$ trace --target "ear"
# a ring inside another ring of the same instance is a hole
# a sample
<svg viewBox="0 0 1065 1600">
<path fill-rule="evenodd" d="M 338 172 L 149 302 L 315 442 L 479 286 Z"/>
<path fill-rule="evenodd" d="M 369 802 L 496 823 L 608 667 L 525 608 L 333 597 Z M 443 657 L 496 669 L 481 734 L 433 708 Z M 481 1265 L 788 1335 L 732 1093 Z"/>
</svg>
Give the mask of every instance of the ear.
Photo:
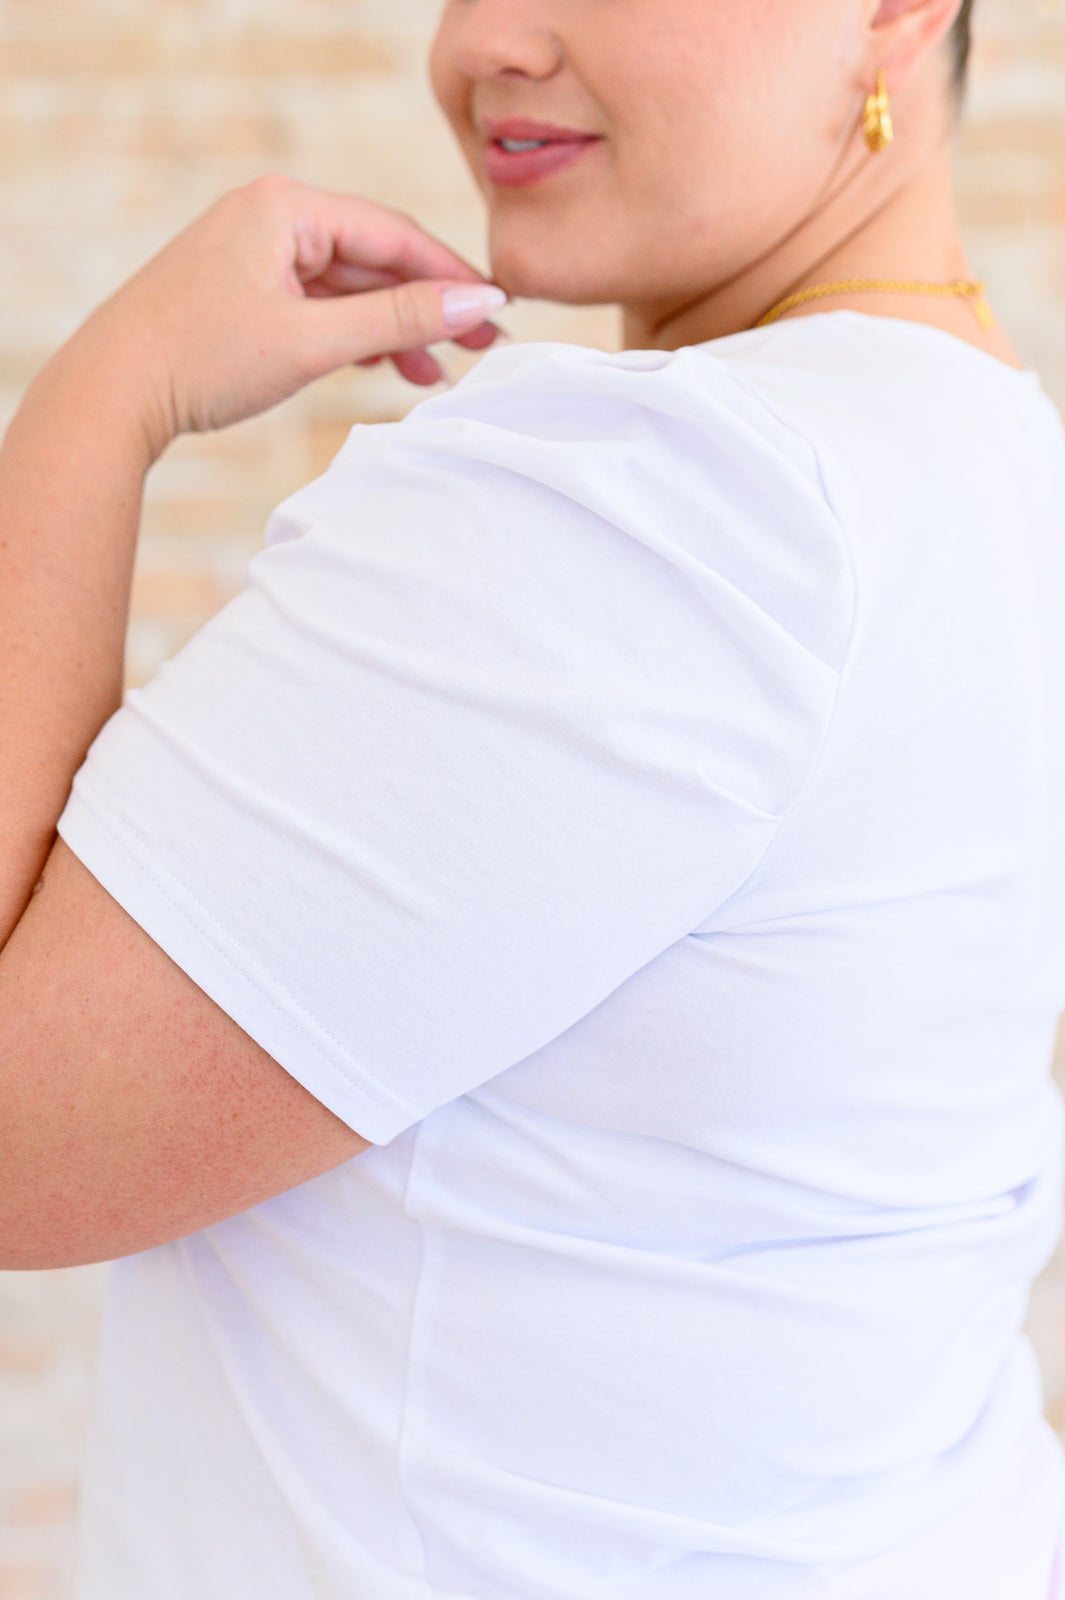
<svg viewBox="0 0 1065 1600">
<path fill-rule="evenodd" d="M 949 34 L 961 10 L 962 0 L 878 0 L 873 6 L 869 34 L 868 87 L 872 92 L 879 69 L 885 72 L 889 92 L 894 92 L 905 86 L 928 60 Z"/>
</svg>

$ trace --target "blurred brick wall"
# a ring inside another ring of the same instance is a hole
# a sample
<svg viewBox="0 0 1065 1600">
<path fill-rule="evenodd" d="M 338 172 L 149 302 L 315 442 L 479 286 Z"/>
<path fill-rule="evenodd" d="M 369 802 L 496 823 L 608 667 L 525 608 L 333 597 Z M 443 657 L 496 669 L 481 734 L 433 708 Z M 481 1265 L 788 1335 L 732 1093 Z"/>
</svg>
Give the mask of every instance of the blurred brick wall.
<svg viewBox="0 0 1065 1600">
<path fill-rule="evenodd" d="M 279 170 L 328 187 L 356 190 L 411 212 L 483 268 L 481 202 L 424 84 L 423 62 L 437 0 L 0 0 L 0 425 L 43 358 L 97 301 L 221 191 L 265 170 Z M 329 461 L 353 421 L 398 415 L 419 396 L 386 371 L 337 375 L 270 415 L 211 439 L 181 440 L 152 475 L 128 664 L 132 681 L 141 681 L 235 590 L 271 506 Z M 960 170 L 960 189 L 978 269 L 992 280 L 997 307 L 1057 396 L 1065 393 L 1065 17 L 1040 17 L 1037 0 L 982 0 L 982 36 Z M 508 309 L 503 321 L 519 337 L 558 337 L 615 347 L 614 312 L 526 304 Z M 455 374 L 465 358 L 449 356 Z"/>
<path fill-rule="evenodd" d="M 1038 368 L 1059 406 L 1065 407 L 1065 5 L 1062 0 L 975 0 L 978 29 L 973 85 L 960 148 L 958 194 L 975 265 L 989 281 L 994 303 L 1029 364 Z"/>
<path fill-rule="evenodd" d="M 222 191 L 265 171 L 281 171 L 328 188 L 352 190 L 408 211 L 484 269 L 480 201 L 424 83 L 423 63 L 436 9 L 435 0 L 7 0 L 0 4 L 3 98 L 0 122 L 0 421 L 5 420 L 30 374 L 96 302 Z M 334 376 L 269 416 L 208 439 L 181 440 L 152 475 L 130 643 L 129 677 L 140 682 L 236 589 L 272 505 L 330 461 L 353 422 L 401 415 L 421 395 L 387 370 Z M 616 321 L 611 311 L 526 307 L 508 313 L 508 327 L 519 337 L 548 335 L 610 344 Z M 445 357 L 454 376 L 464 369 L 465 356 Z"/>
<path fill-rule="evenodd" d="M 408 211 L 483 268 L 480 202 L 422 80 L 436 0 L 0 0 L 0 426 L 8 419 L 28 378 L 92 306 L 221 191 L 268 169 L 367 195 Z M 278 412 L 212 438 L 179 441 L 151 480 L 131 639 L 130 678 L 141 681 L 235 590 L 271 507 L 330 460 L 353 422 L 399 416 L 420 394 L 386 372 L 344 374 L 319 384 Z M 958 176 L 976 267 L 990 279 L 997 309 L 1058 400 L 1065 405 L 1065 14 L 1039 15 L 1038 0 L 978 0 L 982 33 Z M 0 1276 L 0 1600 L 56 1600 L 68 1548 L 86 1389 L 103 1271 Z M 1039 1285 L 1032 1316 L 1055 1422 L 1065 1428 L 1065 1259 Z M 518 338 L 550 337 L 616 348 L 614 313 L 521 303 L 501 319 Z M 455 376 L 467 360 L 449 352 L 444 359 Z"/>
</svg>

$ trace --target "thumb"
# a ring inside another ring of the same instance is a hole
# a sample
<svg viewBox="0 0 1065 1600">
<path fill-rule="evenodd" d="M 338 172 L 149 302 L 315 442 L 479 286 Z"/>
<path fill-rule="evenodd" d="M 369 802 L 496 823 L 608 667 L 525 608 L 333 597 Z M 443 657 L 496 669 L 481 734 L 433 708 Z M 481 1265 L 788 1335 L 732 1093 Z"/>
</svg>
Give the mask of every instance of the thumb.
<svg viewBox="0 0 1065 1600">
<path fill-rule="evenodd" d="M 389 288 L 311 302 L 325 325 L 321 329 L 331 344 L 330 359 L 356 362 L 398 352 L 419 349 L 431 343 L 470 333 L 508 300 L 504 290 L 488 283 L 414 280 Z M 342 342 L 345 348 L 342 357 L 337 347 Z"/>
</svg>

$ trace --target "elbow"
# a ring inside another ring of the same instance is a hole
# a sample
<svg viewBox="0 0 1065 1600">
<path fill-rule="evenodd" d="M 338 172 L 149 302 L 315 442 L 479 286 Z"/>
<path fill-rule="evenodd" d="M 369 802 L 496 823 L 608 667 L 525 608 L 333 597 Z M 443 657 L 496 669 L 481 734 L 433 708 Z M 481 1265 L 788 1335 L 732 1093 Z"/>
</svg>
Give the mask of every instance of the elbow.
<svg viewBox="0 0 1065 1600">
<path fill-rule="evenodd" d="M 77 1207 L 49 1186 L 18 1179 L 8 1171 L 5 1175 L 6 1193 L 0 1192 L 0 1272 L 38 1272 L 94 1264 L 113 1259 L 118 1252 L 110 1248 L 109 1231 L 92 1225 L 89 1218 L 80 1216 Z"/>
<path fill-rule="evenodd" d="M 52 1236 L 39 1228 L 17 1224 L 0 1229 L 0 1272 L 41 1272 L 100 1263 L 113 1258 L 89 1243 L 72 1238 L 69 1233 Z"/>
<path fill-rule="evenodd" d="M 95 1251 L 79 1250 L 59 1245 L 12 1243 L 4 1239 L 0 1244 L 0 1272 L 15 1273 L 41 1272 L 97 1264 L 114 1258 Z"/>
</svg>

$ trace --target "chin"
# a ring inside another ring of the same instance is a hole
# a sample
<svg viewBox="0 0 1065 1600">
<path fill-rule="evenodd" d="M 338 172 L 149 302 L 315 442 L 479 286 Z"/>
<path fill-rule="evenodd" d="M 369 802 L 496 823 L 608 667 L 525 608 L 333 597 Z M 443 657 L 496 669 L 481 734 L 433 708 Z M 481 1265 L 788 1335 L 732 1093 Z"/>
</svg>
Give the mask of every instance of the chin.
<svg viewBox="0 0 1065 1600">
<path fill-rule="evenodd" d="M 488 240 L 491 278 L 513 298 L 535 299 L 569 305 L 653 305 L 687 298 L 703 289 L 707 277 L 691 264 L 688 271 L 678 274 L 677 250 L 670 260 L 666 250 L 655 252 L 637 248 L 648 232 L 623 225 L 605 226 L 602 219 L 580 218 L 568 229 L 560 217 L 545 213 L 539 216 L 491 215 Z"/>
<path fill-rule="evenodd" d="M 616 303 L 625 299 L 630 286 L 624 274 L 589 257 L 587 247 L 570 250 L 544 236 L 522 241 L 499 236 L 493 231 L 490 241 L 491 278 L 513 298 L 537 299 L 571 305 L 599 305 Z M 546 222 L 542 231 L 545 236 L 551 233 Z"/>
</svg>

